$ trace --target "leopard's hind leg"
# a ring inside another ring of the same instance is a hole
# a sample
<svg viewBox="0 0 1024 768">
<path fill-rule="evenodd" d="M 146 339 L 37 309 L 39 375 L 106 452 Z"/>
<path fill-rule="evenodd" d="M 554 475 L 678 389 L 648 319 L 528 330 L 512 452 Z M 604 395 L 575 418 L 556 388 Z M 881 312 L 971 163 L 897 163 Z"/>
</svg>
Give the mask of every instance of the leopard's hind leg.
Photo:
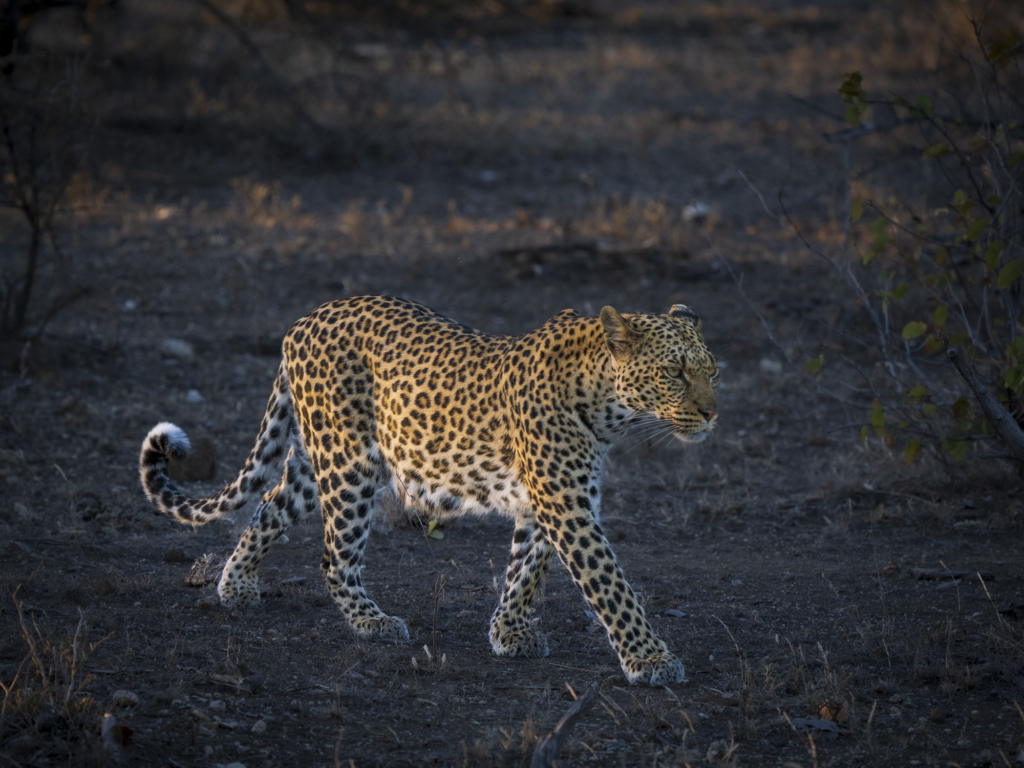
<svg viewBox="0 0 1024 768">
<path fill-rule="evenodd" d="M 409 635 L 405 622 L 400 618 L 386 615 L 368 595 L 362 583 L 361 572 L 365 546 L 368 540 L 370 520 L 375 509 L 377 491 L 388 479 L 388 471 L 380 460 L 376 461 L 364 454 L 361 459 L 344 464 L 337 469 L 319 473 L 321 503 L 324 521 L 325 553 L 322 567 L 327 585 L 333 598 L 343 612 L 350 627 L 359 635 L 401 642 L 408 641 Z M 348 450 L 334 455 L 351 455 Z"/>
<path fill-rule="evenodd" d="M 258 567 L 272 545 L 289 527 L 318 506 L 317 488 L 309 460 L 298 434 L 293 429 L 291 443 L 282 478 L 278 485 L 266 494 L 224 568 L 217 590 L 223 604 L 229 607 L 255 604 L 259 602 Z"/>
<path fill-rule="evenodd" d="M 516 656 L 539 657 L 548 656 L 548 644 L 545 635 L 532 627 L 530 617 L 530 605 L 540 581 L 547 569 L 554 550 L 533 516 L 517 520 L 504 588 L 500 602 L 492 617 L 490 625 L 490 638 L 494 652 L 500 656 Z"/>
</svg>

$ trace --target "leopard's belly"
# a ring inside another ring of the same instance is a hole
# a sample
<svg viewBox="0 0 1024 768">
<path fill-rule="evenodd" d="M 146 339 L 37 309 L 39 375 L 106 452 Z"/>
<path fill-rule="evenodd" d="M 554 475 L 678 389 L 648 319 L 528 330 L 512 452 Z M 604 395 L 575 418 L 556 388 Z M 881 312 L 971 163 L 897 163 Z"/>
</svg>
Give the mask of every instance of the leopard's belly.
<svg viewBox="0 0 1024 768">
<path fill-rule="evenodd" d="M 400 501 L 407 506 L 434 516 L 450 516 L 496 512 L 518 518 L 531 510 L 527 493 L 512 469 L 494 460 L 475 461 L 474 457 L 469 457 L 463 466 L 454 463 L 451 458 L 434 457 L 425 464 L 419 461 L 391 462 L 393 487 Z"/>
</svg>

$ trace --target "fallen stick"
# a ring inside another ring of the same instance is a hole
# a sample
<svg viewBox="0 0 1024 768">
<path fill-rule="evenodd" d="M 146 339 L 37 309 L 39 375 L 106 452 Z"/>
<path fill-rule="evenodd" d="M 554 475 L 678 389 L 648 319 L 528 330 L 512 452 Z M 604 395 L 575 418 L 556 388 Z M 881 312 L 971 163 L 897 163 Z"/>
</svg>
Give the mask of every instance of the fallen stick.
<svg viewBox="0 0 1024 768">
<path fill-rule="evenodd" d="M 637 245 L 611 246 L 601 241 L 583 240 L 556 242 L 531 246 L 527 245 L 502 249 L 497 251 L 498 256 L 507 258 L 522 255 L 536 255 L 559 254 L 582 252 L 597 255 L 616 257 L 624 257 L 650 254 L 658 250 L 659 246 L 656 241 L 650 241 Z"/>
<path fill-rule="evenodd" d="M 985 580 L 992 580 L 993 576 L 989 573 L 975 570 L 958 570 L 915 568 L 909 572 L 918 580 L 933 580 L 956 579 L 978 575 Z"/>
<path fill-rule="evenodd" d="M 527 245 L 498 250 L 497 255 L 504 257 L 512 257 L 521 254 L 534 254 L 541 255 L 545 254 L 570 253 L 580 251 L 596 253 L 600 250 L 597 241 L 586 240 L 588 241 L 578 241 L 558 242 L 531 246 Z"/>
<path fill-rule="evenodd" d="M 577 721 L 593 707 L 596 698 L 597 686 L 595 685 L 575 701 L 551 732 L 541 740 L 534 752 L 530 768 L 557 768 L 555 762 L 558 752 L 568 738 Z"/>
</svg>

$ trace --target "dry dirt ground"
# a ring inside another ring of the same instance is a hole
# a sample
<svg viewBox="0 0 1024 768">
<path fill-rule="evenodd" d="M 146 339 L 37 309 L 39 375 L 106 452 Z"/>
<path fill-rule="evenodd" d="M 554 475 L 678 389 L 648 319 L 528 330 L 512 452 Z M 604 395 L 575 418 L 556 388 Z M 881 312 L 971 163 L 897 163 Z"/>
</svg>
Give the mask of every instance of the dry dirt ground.
<svg viewBox="0 0 1024 768">
<path fill-rule="evenodd" d="M 856 440 L 869 415 L 819 396 L 800 367 L 787 368 L 718 259 L 721 252 L 743 271 L 746 291 L 786 345 L 812 344 L 829 301 L 830 278 L 797 241 L 781 233 L 737 171 L 772 195 L 782 187 L 797 219 L 830 238 L 842 189 L 842 152 L 820 136 L 842 126 L 790 97 L 842 109 L 835 92 L 844 72 L 860 68 L 878 89 L 909 88 L 926 76 L 939 33 L 925 10 L 898 3 L 630 3 L 553 6 L 555 11 L 492 19 L 485 10 L 436 25 L 338 12 L 345 24 L 325 30 L 276 21 L 274 3 L 236 3 L 229 8 L 266 57 L 259 61 L 198 4 L 126 1 L 106 9 L 86 37 L 76 16 L 56 10 L 35 23 L 40 44 L 87 47 L 97 115 L 90 160 L 68 195 L 75 209 L 60 221 L 65 262 L 47 267 L 39 296 L 66 281 L 93 287 L 26 350 L 7 339 L 0 381 L 0 682 L 0 762 L 4 765 L 339 766 L 521 766 L 579 693 L 597 685 L 599 702 L 576 726 L 558 765 L 993 766 L 1024 762 L 1024 580 L 1019 569 L 1021 477 L 975 452 L 959 466 L 927 454 L 910 469 L 876 440 Z M 497 659 L 485 636 L 513 529 L 507 519 L 467 519 L 445 525 L 438 540 L 422 525 L 380 515 L 366 557 L 365 583 L 385 611 L 407 618 L 409 645 L 376 644 L 351 636 L 320 578 L 321 529 L 315 518 L 292 528 L 264 562 L 260 607 L 230 613 L 185 579 L 197 557 L 229 554 L 247 522 L 246 512 L 196 531 L 161 518 L 146 504 L 137 479 L 137 451 L 146 432 L 161 419 L 182 425 L 200 449 L 194 493 L 209 494 L 234 475 L 250 449 L 277 366 L 278 340 L 293 321 L 327 299 L 363 293 L 405 295 L 483 331 L 515 335 L 537 326 L 561 309 L 659 311 L 683 301 L 702 314 L 707 342 L 723 362 L 719 429 L 710 443 L 692 448 L 628 438 L 609 458 L 602 517 L 618 558 L 659 633 L 687 665 L 688 682 L 665 688 L 630 687 L 563 567 L 554 564 L 534 605 L 552 653 L 541 661 Z M 7 260 L 25 246 L 24 229 L 5 212 L 0 237 Z M 106 752 L 98 728 L 104 712 L 133 731 L 108 734 Z M 886 161 L 894 176 L 918 161 L 910 150 Z M 695 201 L 709 207 L 707 219 L 687 220 L 682 209 Z M 574 241 L 587 247 L 541 252 L 522 248 Z"/>
</svg>

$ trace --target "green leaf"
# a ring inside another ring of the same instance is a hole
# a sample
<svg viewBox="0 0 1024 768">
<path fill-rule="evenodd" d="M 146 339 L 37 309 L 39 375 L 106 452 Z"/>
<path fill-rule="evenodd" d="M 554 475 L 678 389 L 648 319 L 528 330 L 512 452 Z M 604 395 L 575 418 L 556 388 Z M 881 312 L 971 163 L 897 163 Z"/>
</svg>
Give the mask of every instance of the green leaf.
<svg viewBox="0 0 1024 768">
<path fill-rule="evenodd" d="M 915 103 L 921 110 L 930 115 L 933 108 L 931 99 L 927 96 L 923 94 L 920 94 L 915 97 Z"/>
<path fill-rule="evenodd" d="M 853 127 L 860 127 L 860 120 L 861 110 L 854 106 L 848 106 L 845 111 L 845 118 L 848 124 L 849 124 Z"/>
<path fill-rule="evenodd" d="M 908 390 L 907 393 L 910 397 L 916 401 L 925 397 L 929 394 L 929 390 L 925 385 L 917 384 Z"/>
<path fill-rule="evenodd" d="M 921 442 L 915 439 L 909 442 L 905 449 L 904 458 L 905 463 L 909 466 L 914 461 L 919 458 L 921 451 Z"/>
<path fill-rule="evenodd" d="M 970 441 L 947 441 L 946 447 L 949 452 L 957 462 L 963 461 L 970 444 Z"/>
<path fill-rule="evenodd" d="M 1010 167 L 1016 167 L 1024 158 L 1024 151 L 1019 150 L 1012 153 L 1009 157 L 1009 163 Z"/>
<path fill-rule="evenodd" d="M 870 252 L 872 258 L 883 251 L 889 242 L 889 238 L 887 233 L 888 221 L 883 217 L 878 217 L 872 225 L 874 236 Z"/>
<path fill-rule="evenodd" d="M 986 266 L 990 271 L 994 271 L 998 265 L 1003 253 L 1003 245 L 1001 241 L 993 240 L 986 249 L 984 255 L 984 259 Z"/>
<path fill-rule="evenodd" d="M 435 519 L 431 519 L 429 522 L 427 532 L 428 537 L 436 539 L 443 539 L 444 535 L 443 531 L 439 530 L 439 522 Z"/>
<path fill-rule="evenodd" d="M 949 145 L 944 142 L 940 142 L 924 150 L 923 157 L 940 157 L 946 155 L 950 150 Z"/>
<path fill-rule="evenodd" d="M 878 436 L 883 436 L 885 432 L 885 420 L 883 408 L 879 400 L 875 399 L 870 421 L 873 429 Z"/>
<path fill-rule="evenodd" d="M 917 338 L 924 334 L 929 329 L 925 323 L 917 321 L 911 321 L 906 324 L 903 329 L 901 334 L 903 339 L 908 340 Z"/>
<path fill-rule="evenodd" d="M 966 396 L 962 396 L 955 401 L 952 406 L 952 411 L 955 417 L 960 420 L 967 419 L 971 412 L 971 406 Z"/>
<path fill-rule="evenodd" d="M 994 61 L 1000 58 L 1006 52 L 1015 48 L 1018 42 L 1013 36 L 1008 36 L 990 44 L 985 52 L 989 61 Z"/>
<path fill-rule="evenodd" d="M 949 308 L 947 304 L 942 304 L 936 308 L 933 314 L 933 319 L 932 323 L 933 327 L 940 330 L 945 327 Z"/>
<path fill-rule="evenodd" d="M 936 252 L 934 257 L 935 263 L 939 266 L 943 266 L 949 259 L 949 252 L 944 246 L 939 248 Z"/>
<path fill-rule="evenodd" d="M 1024 259 L 1016 259 L 1003 266 L 999 273 L 997 280 L 998 288 L 1005 289 L 1014 283 L 1022 274 L 1021 270 L 1024 265 Z"/>
<path fill-rule="evenodd" d="M 973 220 L 967 230 L 967 238 L 972 242 L 978 240 L 991 223 L 991 219 L 984 217 Z"/>
<path fill-rule="evenodd" d="M 851 222 L 856 223 L 860 220 L 863 214 L 864 206 L 864 200 L 859 197 L 854 197 L 851 202 Z"/>
<path fill-rule="evenodd" d="M 868 426 L 864 425 L 861 429 L 860 434 L 860 439 L 862 443 L 866 441 L 868 434 Z"/>
<path fill-rule="evenodd" d="M 957 207 L 964 205 L 967 202 L 968 198 L 966 194 L 963 189 L 957 189 L 954 194 L 954 202 Z"/>
<path fill-rule="evenodd" d="M 862 99 L 866 94 L 862 87 L 862 76 L 859 70 L 844 75 L 844 79 L 839 88 L 839 92 L 844 102 L 851 103 Z"/>
<path fill-rule="evenodd" d="M 940 338 L 935 333 L 930 333 L 925 341 L 925 351 L 929 354 L 934 354 L 944 349 L 944 345 Z"/>
<path fill-rule="evenodd" d="M 812 375 L 818 372 L 822 367 L 824 360 L 823 354 L 820 354 L 818 357 L 810 359 L 805 365 L 805 372 Z"/>
<path fill-rule="evenodd" d="M 900 285 L 896 286 L 893 292 L 893 297 L 897 300 L 901 299 L 909 291 L 910 287 L 909 283 L 901 283 Z"/>
<path fill-rule="evenodd" d="M 924 415 L 929 416 L 933 414 L 937 411 L 937 406 L 933 403 L 929 403 L 924 406 L 923 411 Z"/>
</svg>

